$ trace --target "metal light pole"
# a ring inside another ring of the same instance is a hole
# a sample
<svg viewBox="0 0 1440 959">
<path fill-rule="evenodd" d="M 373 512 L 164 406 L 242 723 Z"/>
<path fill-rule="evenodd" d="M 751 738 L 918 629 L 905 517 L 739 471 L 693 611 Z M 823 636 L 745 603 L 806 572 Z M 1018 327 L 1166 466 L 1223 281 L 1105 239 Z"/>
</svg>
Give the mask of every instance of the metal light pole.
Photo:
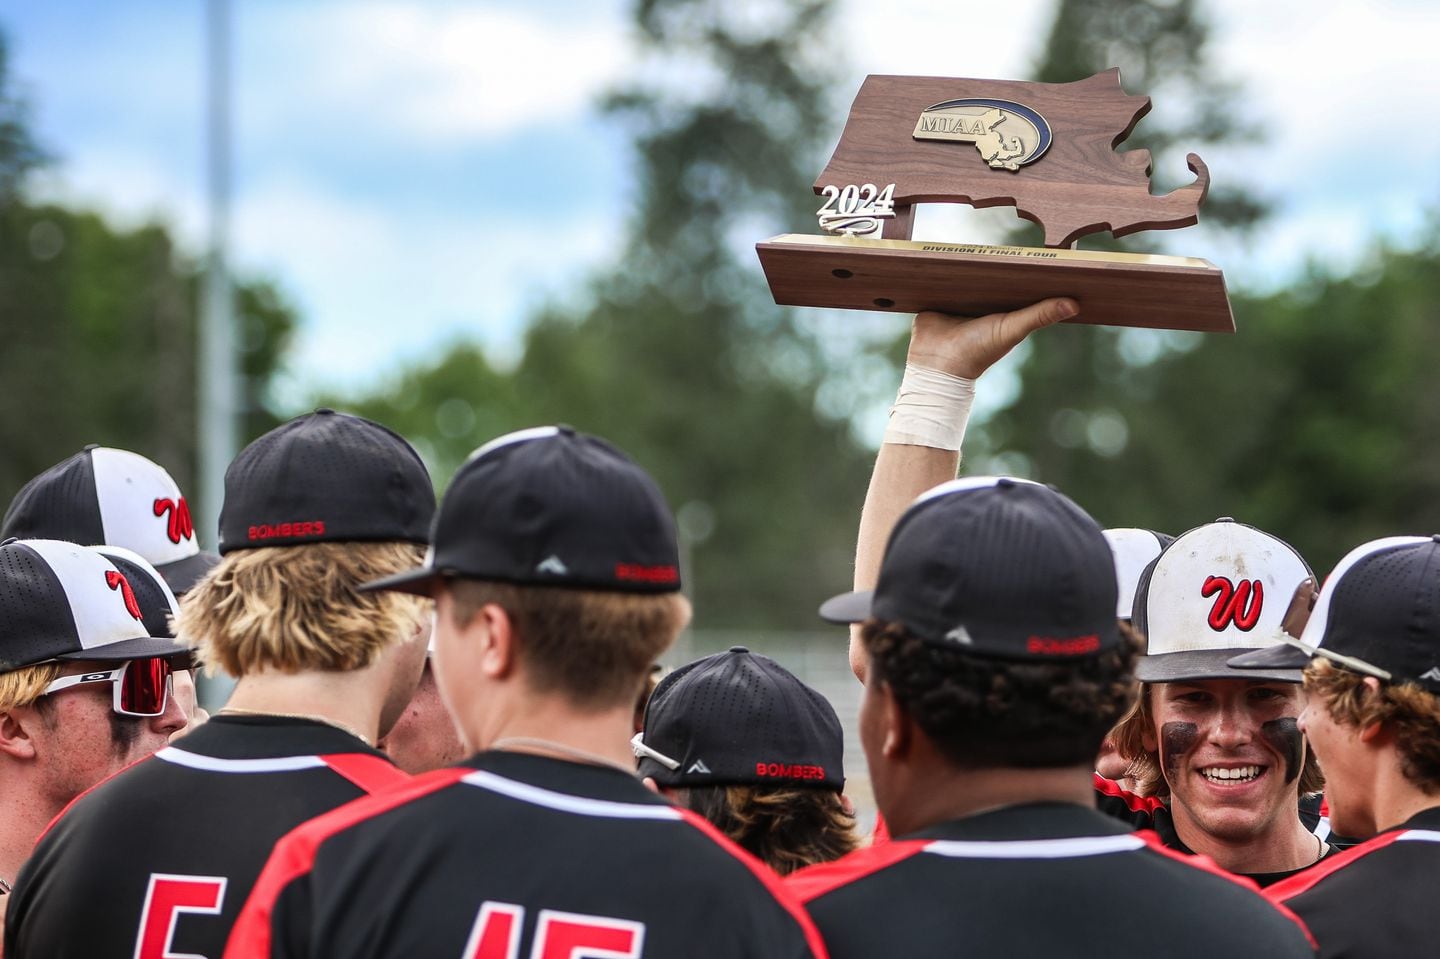
<svg viewBox="0 0 1440 959">
<path fill-rule="evenodd" d="M 207 171 L 209 234 L 201 309 L 197 363 L 199 484 L 199 509 L 195 526 L 203 546 L 214 549 L 218 539 L 218 518 L 223 496 L 224 472 L 237 450 L 239 405 L 239 374 L 235 342 L 233 289 L 228 269 L 228 249 L 231 181 L 230 0 L 208 0 L 206 9 Z M 227 698 L 233 683 L 219 679 L 201 682 L 200 699 L 205 708 L 214 710 Z"/>
<path fill-rule="evenodd" d="M 239 410 L 238 375 L 235 344 L 233 291 L 227 264 L 231 186 L 229 0 L 207 0 L 207 129 L 208 244 L 200 324 L 197 381 L 199 407 L 197 444 L 199 455 L 200 521 L 196 526 L 204 545 L 214 549 L 225 470 L 237 448 L 237 421 Z"/>
</svg>

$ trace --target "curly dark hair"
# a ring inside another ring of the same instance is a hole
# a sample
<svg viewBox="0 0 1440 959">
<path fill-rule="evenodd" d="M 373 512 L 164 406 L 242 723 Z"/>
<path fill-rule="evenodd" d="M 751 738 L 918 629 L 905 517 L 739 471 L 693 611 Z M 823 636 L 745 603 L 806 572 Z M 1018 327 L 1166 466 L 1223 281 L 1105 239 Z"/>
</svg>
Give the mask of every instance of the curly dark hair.
<svg viewBox="0 0 1440 959">
<path fill-rule="evenodd" d="M 1051 768 L 1093 763 L 1107 732 L 1128 709 L 1136 693 L 1132 670 L 1143 643 L 1132 629 L 1121 623 L 1122 645 L 1097 657 L 1061 662 L 1025 662 L 977 656 L 924 641 L 899 624 L 871 619 L 862 626 L 862 641 L 871 659 L 871 682 L 883 682 L 903 708 L 949 761 L 960 768 Z"/>
<path fill-rule="evenodd" d="M 836 791 L 798 787 L 733 785 L 690 787 L 680 791 L 679 804 L 705 818 L 729 838 L 782 876 L 806 866 L 833 861 L 858 848 L 854 817 Z"/>
</svg>

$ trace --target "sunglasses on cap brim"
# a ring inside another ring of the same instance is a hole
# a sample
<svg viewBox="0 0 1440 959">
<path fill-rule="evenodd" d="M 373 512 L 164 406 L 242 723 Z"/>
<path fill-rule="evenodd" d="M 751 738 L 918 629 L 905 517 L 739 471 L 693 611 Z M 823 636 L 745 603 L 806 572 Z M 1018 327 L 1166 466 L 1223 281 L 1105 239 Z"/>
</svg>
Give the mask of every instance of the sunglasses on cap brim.
<svg viewBox="0 0 1440 959">
<path fill-rule="evenodd" d="M 128 661 L 115 668 L 62 676 L 46 686 L 41 695 L 48 695 L 69 689 L 97 683 L 109 682 L 112 689 L 112 709 L 117 715 L 146 718 L 162 715 L 166 710 L 172 686 L 173 668 L 168 660 L 159 657 Z"/>
<path fill-rule="evenodd" d="M 1305 652 L 1313 658 L 1317 657 L 1326 659 L 1347 670 L 1380 679 L 1386 682 L 1392 681 L 1393 673 L 1358 658 L 1338 653 L 1320 646 L 1312 646 L 1292 637 L 1281 635 L 1280 642 Z"/>
<path fill-rule="evenodd" d="M 673 772 L 680 767 L 680 762 L 657 751 L 647 745 L 643 741 L 643 732 L 635 734 L 630 741 L 633 753 L 637 759 L 644 758 L 652 759 Z"/>
</svg>

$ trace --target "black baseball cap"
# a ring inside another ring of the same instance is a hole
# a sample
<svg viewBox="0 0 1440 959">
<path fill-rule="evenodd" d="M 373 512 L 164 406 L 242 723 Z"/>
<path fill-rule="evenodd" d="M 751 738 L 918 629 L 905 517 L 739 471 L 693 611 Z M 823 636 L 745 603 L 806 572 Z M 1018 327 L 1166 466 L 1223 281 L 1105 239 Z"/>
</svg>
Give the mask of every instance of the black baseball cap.
<svg viewBox="0 0 1440 959">
<path fill-rule="evenodd" d="M 141 658 L 187 656 L 189 650 L 172 639 L 148 628 L 142 598 L 150 594 L 148 584 L 136 584 L 111 560 L 94 549 L 63 541 L 10 539 L 0 543 L 0 672 L 57 660 L 120 661 Z"/>
<path fill-rule="evenodd" d="M 363 418 L 325 408 L 290 420 L 258 438 L 241 451 L 226 471 L 224 501 L 220 516 L 220 554 L 239 549 L 350 541 L 427 543 L 435 506 L 434 488 L 421 458 L 406 440 L 388 428 Z"/>
<path fill-rule="evenodd" d="M 177 594 L 187 591 L 218 562 L 218 555 L 199 550 L 188 503 L 170 473 L 149 459 L 131 451 L 92 445 L 32 478 L 13 499 L 0 526 L 0 539 L 10 538 L 62 540 L 88 546 L 111 545 L 133 550 L 154 566 Z"/>
<path fill-rule="evenodd" d="M 646 593 L 669 593 L 681 589 L 677 540 L 672 515 L 658 486 L 643 469 L 608 442 L 561 425 L 511 432 L 476 449 L 454 476 L 436 516 L 432 549 L 422 567 L 362 585 L 361 589 L 393 590 L 428 596 L 445 577 L 460 577 L 521 584 Z"/>
<path fill-rule="evenodd" d="M 726 652 L 708 656 L 674 670 L 659 682 L 647 705 L 643 731 L 632 738 L 639 774 L 665 786 L 734 785 L 797 786 L 842 790 L 844 785 L 843 732 L 832 704 L 775 661 L 737 645 Z"/>
<path fill-rule="evenodd" d="M 1282 637 L 1279 645 L 1233 657 L 1228 663 L 1239 670 L 1302 669 L 1315 656 L 1329 659 L 1340 667 L 1395 683 L 1408 682 L 1440 695 L 1440 535 L 1387 537 L 1362 544 L 1346 555 L 1326 579 L 1300 638 Z"/>
<path fill-rule="evenodd" d="M 1113 555 L 1100 526 L 1083 510 L 1060 492 L 1029 480 L 1006 477 L 972 477 L 948 482 L 922 495 L 899 520 L 888 542 L 875 591 L 854 592 L 834 597 L 821 606 L 820 616 L 834 623 L 857 623 L 873 616 L 884 622 L 899 622 L 924 642 L 979 656 L 1021 660 L 1068 660 L 1096 655 L 1120 645 L 1116 607 L 1118 590 Z"/>
</svg>

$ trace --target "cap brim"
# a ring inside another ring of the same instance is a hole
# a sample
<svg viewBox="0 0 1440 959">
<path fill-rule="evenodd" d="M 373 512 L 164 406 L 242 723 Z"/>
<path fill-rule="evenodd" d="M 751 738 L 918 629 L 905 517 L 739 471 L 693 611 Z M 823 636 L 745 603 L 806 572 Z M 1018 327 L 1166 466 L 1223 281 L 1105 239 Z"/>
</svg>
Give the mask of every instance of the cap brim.
<svg viewBox="0 0 1440 959">
<path fill-rule="evenodd" d="M 852 624 L 862 622 L 869 618 L 873 599 L 873 590 L 866 590 L 841 594 L 828 599 L 820 606 L 818 611 L 821 618 L 829 622 L 839 624 Z"/>
<path fill-rule="evenodd" d="M 218 554 L 207 552 L 200 552 L 194 555 L 169 563 L 155 567 L 170 588 L 172 592 L 178 596 L 190 590 L 221 560 Z"/>
<path fill-rule="evenodd" d="M 424 597 L 433 597 L 435 588 L 444 577 L 442 572 L 432 567 L 425 566 L 361 584 L 356 589 L 360 592 L 383 591 L 401 592 Z"/>
<path fill-rule="evenodd" d="M 1157 683 L 1193 680 L 1220 679 L 1264 680 L 1298 683 L 1303 679 L 1299 668 L 1254 668 L 1238 669 L 1230 666 L 1228 662 L 1242 654 L 1254 652 L 1270 652 L 1273 647 L 1249 650 L 1233 648 L 1206 650 L 1197 650 L 1142 656 L 1137 661 L 1135 675 L 1142 682 Z"/>
<path fill-rule="evenodd" d="M 1303 669 L 1311 660 L 1310 654 L 1300 648 L 1286 644 L 1280 644 L 1235 656 L 1228 660 L 1228 665 L 1234 668 L 1249 671 L 1268 668 Z"/>
<path fill-rule="evenodd" d="M 141 637 L 101 646 L 78 650 L 56 656 L 60 660 L 70 660 L 114 662 L 157 657 L 171 658 L 192 656 L 192 649 L 173 640 L 150 637 Z"/>
</svg>

